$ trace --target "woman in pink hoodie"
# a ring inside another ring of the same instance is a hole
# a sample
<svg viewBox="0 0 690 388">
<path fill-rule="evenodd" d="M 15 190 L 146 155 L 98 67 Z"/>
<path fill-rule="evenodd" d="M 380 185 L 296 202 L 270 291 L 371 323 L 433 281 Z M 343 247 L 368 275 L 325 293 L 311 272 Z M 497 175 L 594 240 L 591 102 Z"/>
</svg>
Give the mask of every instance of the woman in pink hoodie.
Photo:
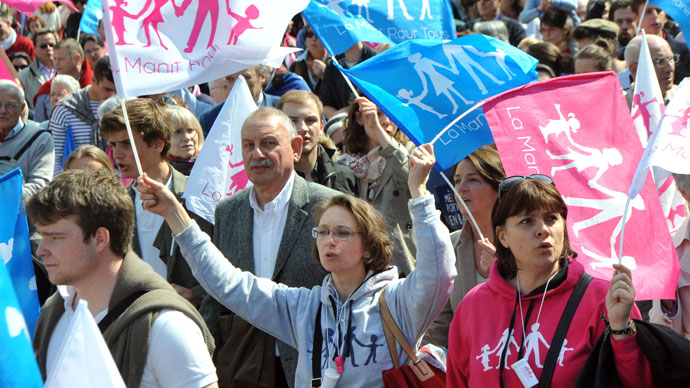
<svg viewBox="0 0 690 388">
<path fill-rule="evenodd" d="M 490 270 L 489 280 L 470 291 L 458 306 L 450 327 L 447 369 L 447 383 L 449 387 L 533 387 L 548 373 L 544 368 L 547 356 L 566 305 L 584 271 L 584 266 L 574 259 L 577 255 L 570 247 L 566 227 L 567 207 L 550 178 L 542 174 L 526 177 L 509 177 L 499 184 L 499 197 L 492 216 L 495 232 L 496 260 Z M 610 282 L 594 278 L 585 290 L 558 352 L 554 351 L 556 359 L 550 387 L 572 387 L 594 345 L 607 327 L 611 330 L 612 342 L 618 375 L 624 387 L 650 387 L 654 385 L 649 365 L 637 343 L 633 318 L 641 318 L 634 304 L 635 293 L 629 269 L 614 264 L 614 274 Z"/>
</svg>

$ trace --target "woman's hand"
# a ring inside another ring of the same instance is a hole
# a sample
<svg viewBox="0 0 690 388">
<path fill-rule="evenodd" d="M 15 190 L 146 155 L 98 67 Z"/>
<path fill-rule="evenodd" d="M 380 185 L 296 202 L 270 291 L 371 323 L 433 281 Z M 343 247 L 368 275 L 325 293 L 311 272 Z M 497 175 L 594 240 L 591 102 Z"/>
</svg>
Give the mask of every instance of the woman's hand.
<svg viewBox="0 0 690 388">
<path fill-rule="evenodd" d="M 433 167 L 435 160 L 433 145 L 429 143 L 426 143 L 416 148 L 412 153 L 409 159 L 410 165 L 408 180 L 408 184 L 412 198 L 420 197 L 426 193 L 426 184 L 430 172 Z"/>
<path fill-rule="evenodd" d="M 356 115 L 361 124 L 364 128 L 367 136 L 376 142 L 383 148 L 389 144 L 391 138 L 381 125 L 378 118 L 378 110 L 377 106 L 365 97 L 360 97 L 354 100 L 359 106 L 359 111 Z"/>
<path fill-rule="evenodd" d="M 322 79 L 326 66 L 325 62 L 321 60 L 317 59 L 313 59 L 312 64 L 312 74 L 315 78 L 320 79 Z"/>
<path fill-rule="evenodd" d="M 479 257 L 478 267 L 476 268 L 480 274 L 488 276 L 491 266 L 495 260 L 496 254 L 496 249 L 494 245 L 490 242 L 488 238 L 484 238 L 483 240 L 478 240 L 477 245 Z"/>
<path fill-rule="evenodd" d="M 611 329 L 616 330 L 622 330 L 628 327 L 635 296 L 635 290 L 632 281 L 631 272 L 627 267 L 618 264 L 614 264 L 614 274 L 611 280 L 610 287 L 606 297 L 606 305 Z M 614 339 L 621 339 L 630 335 L 615 335 Z"/>
<path fill-rule="evenodd" d="M 179 234 L 191 224 L 191 219 L 174 195 L 166 186 L 150 178 L 145 173 L 137 179 L 137 189 L 140 194 L 144 209 L 161 216 L 165 218 L 172 231 L 175 235 Z"/>
</svg>

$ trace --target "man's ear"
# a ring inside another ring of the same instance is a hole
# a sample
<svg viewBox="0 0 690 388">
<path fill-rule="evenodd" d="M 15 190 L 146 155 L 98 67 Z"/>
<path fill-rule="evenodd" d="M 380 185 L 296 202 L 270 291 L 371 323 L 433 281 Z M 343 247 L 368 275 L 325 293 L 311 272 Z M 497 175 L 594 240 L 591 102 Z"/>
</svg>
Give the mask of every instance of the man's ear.
<svg viewBox="0 0 690 388">
<path fill-rule="evenodd" d="M 104 227 L 99 227 L 92 238 L 96 248 L 99 253 L 110 247 L 110 242 L 111 242 L 109 230 Z"/>
<path fill-rule="evenodd" d="M 300 160 L 302 152 L 303 140 L 304 139 L 300 136 L 296 136 L 290 141 L 292 149 L 293 149 L 293 159 L 294 163 L 296 163 Z"/>
</svg>

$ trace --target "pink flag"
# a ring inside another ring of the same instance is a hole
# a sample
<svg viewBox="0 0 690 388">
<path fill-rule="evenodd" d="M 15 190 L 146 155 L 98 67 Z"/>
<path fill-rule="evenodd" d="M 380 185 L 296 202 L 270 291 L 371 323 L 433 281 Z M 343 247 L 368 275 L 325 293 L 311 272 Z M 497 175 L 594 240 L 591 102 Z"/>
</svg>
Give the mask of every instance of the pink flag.
<svg viewBox="0 0 690 388">
<path fill-rule="evenodd" d="M 28 16 L 32 14 L 44 3 L 45 3 L 51 0 L 3 0 L 2 2 L 9 6 L 13 7 L 19 12 Z M 75 7 L 70 0 L 54 0 L 65 4 L 74 10 L 78 12 L 78 11 Z"/>
<path fill-rule="evenodd" d="M 552 176 L 569 209 L 567 224 L 572 247 L 579 254 L 578 258 L 592 275 L 609 280 L 612 274 L 612 264 L 617 263 L 623 214 L 628 190 L 643 149 L 637 135 L 615 74 L 615 72 L 580 74 L 527 85 L 504 93 L 488 101 L 483 108 L 508 176 L 538 173 Z M 632 199 L 627 219 L 622 262 L 633 271 L 633 279 L 639 300 L 674 298 L 679 272 L 679 264 L 652 179 L 648 177 L 639 195 Z M 596 96 L 596 104 L 591 101 L 583 96 Z"/>
<path fill-rule="evenodd" d="M 149 0 L 143 1 L 103 0 L 106 40 L 111 57 L 116 87 L 120 96 L 132 96 L 164 92 L 220 78 L 258 64 L 264 64 L 275 67 L 279 66 L 286 55 L 299 49 L 279 47 L 287 25 L 291 18 L 306 7 L 308 0 L 267 0 L 259 2 L 244 0 Z"/>
<path fill-rule="evenodd" d="M 662 119 L 665 107 L 663 98 L 649 50 L 644 30 L 642 30 L 642 39 L 635 80 L 631 110 L 632 118 L 643 146 L 647 146 L 647 142 L 652 133 L 656 131 Z M 683 222 L 686 216 L 685 201 L 678 191 L 670 174 L 660 169 L 654 169 L 654 177 L 659 194 L 662 210 L 667 220 L 668 228 L 672 231 L 678 228 Z M 639 192 L 651 166 L 645 162 L 646 158 L 643 156 L 628 194 L 633 197 Z"/>
</svg>

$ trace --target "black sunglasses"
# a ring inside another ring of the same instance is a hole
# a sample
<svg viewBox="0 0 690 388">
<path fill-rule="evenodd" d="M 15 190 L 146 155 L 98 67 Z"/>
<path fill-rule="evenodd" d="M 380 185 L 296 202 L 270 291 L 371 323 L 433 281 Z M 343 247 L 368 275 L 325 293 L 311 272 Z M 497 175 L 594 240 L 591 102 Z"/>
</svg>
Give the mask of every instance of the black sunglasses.
<svg viewBox="0 0 690 388">
<path fill-rule="evenodd" d="M 19 71 L 25 68 L 29 67 L 28 63 L 23 65 L 13 65 L 16 71 Z"/>
<path fill-rule="evenodd" d="M 53 43 L 44 43 L 39 45 L 39 47 L 42 49 L 46 49 L 47 47 L 51 47 L 51 48 L 55 46 L 57 44 Z"/>
<path fill-rule="evenodd" d="M 306 38 L 311 38 L 315 36 L 315 33 L 313 31 L 309 31 L 304 34 Z"/>
<path fill-rule="evenodd" d="M 504 195 L 519 183 L 523 181 L 528 179 L 533 180 L 540 181 L 556 186 L 552 178 L 546 175 L 540 174 L 533 174 L 526 176 L 513 176 L 506 178 L 500 182 L 498 189 L 498 201 L 500 201 L 501 196 Z"/>
</svg>

